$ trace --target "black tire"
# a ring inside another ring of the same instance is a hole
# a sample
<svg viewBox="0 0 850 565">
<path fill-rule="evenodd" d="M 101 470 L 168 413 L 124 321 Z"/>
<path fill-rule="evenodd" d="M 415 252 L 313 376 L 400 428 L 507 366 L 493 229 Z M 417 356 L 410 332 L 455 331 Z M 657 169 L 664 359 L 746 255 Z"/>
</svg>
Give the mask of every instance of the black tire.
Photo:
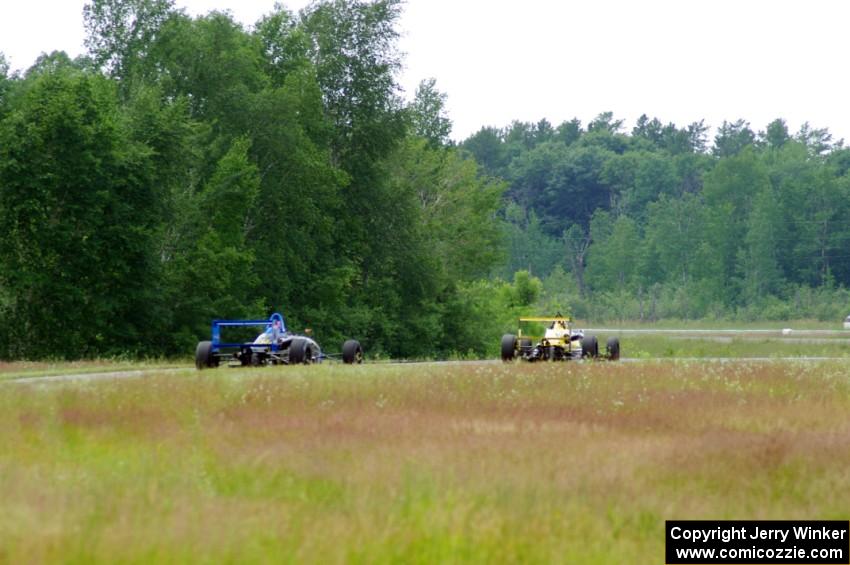
<svg viewBox="0 0 850 565">
<path fill-rule="evenodd" d="M 517 343 L 517 339 L 515 335 L 511 334 L 505 334 L 501 341 L 501 357 L 503 361 L 510 361 L 514 359 L 516 355 Z"/>
<path fill-rule="evenodd" d="M 520 337 L 519 342 L 520 351 L 524 351 L 522 352 L 528 351 L 532 348 L 533 344 L 532 340 L 529 338 L 521 338 Z"/>
<path fill-rule="evenodd" d="M 313 360 L 313 353 L 312 348 L 308 340 L 303 338 L 296 338 L 291 341 L 289 352 L 289 364 L 310 364 Z"/>
<path fill-rule="evenodd" d="M 607 353 L 607 357 L 611 360 L 615 361 L 620 359 L 620 346 L 619 339 L 615 337 L 610 337 L 612 338 L 608 338 L 606 345 Z"/>
<path fill-rule="evenodd" d="M 306 355 L 307 341 L 302 338 L 294 338 L 290 344 L 288 355 L 289 364 L 299 364 L 304 362 Z"/>
<path fill-rule="evenodd" d="M 253 366 L 259 366 L 263 364 L 263 357 L 260 353 L 256 352 L 252 352 L 250 356 L 250 365 Z"/>
<path fill-rule="evenodd" d="M 215 359 L 213 352 L 211 341 L 202 341 L 197 344 L 195 359 L 196 368 L 199 370 L 216 366 Z"/>
<path fill-rule="evenodd" d="M 342 349 L 342 359 L 345 364 L 361 364 L 363 361 L 363 351 L 359 341 L 351 339 L 344 342 Z"/>
<path fill-rule="evenodd" d="M 252 363 L 253 353 L 250 347 L 243 347 L 239 354 L 239 361 L 243 367 L 250 367 Z"/>
<path fill-rule="evenodd" d="M 582 357 L 597 358 L 599 354 L 598 351 L 598 344 L 597 340 L 595 336 L 588 336 L 581 339 L 582 353 Z"/>
</svg>

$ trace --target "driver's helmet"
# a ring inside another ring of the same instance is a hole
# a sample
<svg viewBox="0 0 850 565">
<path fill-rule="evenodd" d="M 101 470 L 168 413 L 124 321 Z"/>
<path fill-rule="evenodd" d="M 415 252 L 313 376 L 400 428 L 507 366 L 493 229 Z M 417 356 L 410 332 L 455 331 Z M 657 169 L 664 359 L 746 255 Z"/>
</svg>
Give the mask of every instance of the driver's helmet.
<svg viewBox="0 0 850 565">
<path fill-rule="evenodd" d="M 276 328 L 282 331 L 286 330 L 285 329 L 285 322 L 280 314 L 274 313 L 271 318 L 269 328 Z"/>
</svg>

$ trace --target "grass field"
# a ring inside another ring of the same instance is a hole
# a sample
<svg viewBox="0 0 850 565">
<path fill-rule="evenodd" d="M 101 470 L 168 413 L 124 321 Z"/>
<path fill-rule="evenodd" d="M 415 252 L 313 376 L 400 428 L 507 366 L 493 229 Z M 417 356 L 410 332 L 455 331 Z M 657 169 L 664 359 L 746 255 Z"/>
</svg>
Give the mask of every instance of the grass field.
<svg viewBox="0 0 850 565">
<path fill-rule="evenodd" d="M 663 563 L 664 519 L 847 519 L 850 506 L 850 363 L 839 361 L 815 364 L 662 362 L 511 365 L 488 363 L 290 367 L 249 370 L 184 371 L 122 381 L 43 386 L 0 383 L 0 562 L 388 562 L 411 563 L 457 562 Z"/>
<path fill-rule="evenodd" d="M 843 337 L 807 337 L 719 336 L 711 337 L 687 335 L 626 335 L 620 336 L 622 353 L 625 357 L 649 359 L 654 358 L 767 358 L 808 357 L 850 358 L 850 339 Z M 599 343 L 604 344 L 607 336 L 602 333 L 599 337 Z"/>
<path fill-rule="evenodd" d="M 780 330 L 786 328 L 791 328 L 795 330 L 843 330 L 843 319 L 826 321 L 814 319 L 759 320 L 752 321 L 697 319 L 696 320 L 664 319 L 653 322 L 637 320 L 615 320 L 605 321 L 576 319 L 575 324 L 579 327 L 588 327 L 662 329 L 687 329 L 710 330 L 734 329 L 739 330 L 770 329 Z"/>
</svg>

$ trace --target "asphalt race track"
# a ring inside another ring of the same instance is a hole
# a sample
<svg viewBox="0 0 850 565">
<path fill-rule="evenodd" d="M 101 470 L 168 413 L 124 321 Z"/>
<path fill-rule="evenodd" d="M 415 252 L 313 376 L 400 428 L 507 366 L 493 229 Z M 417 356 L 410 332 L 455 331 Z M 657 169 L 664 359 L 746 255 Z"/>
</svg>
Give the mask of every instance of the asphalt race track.
<svg viewBox="0 0 850 565">
<path fill-rule="evenodd" d="M 15 378 L 0 382 L 0 386 L 5 385 L 23 385 L 46 386 L 60 384 L 87 384 L 97 382 L 144 378 L 155 374 L 174 373 L 194 374 L 198 371 L 193 367 L 180 368 L 116 371 L 92 373 L 75 373 L 59 375 Z M 850 364 L 850 358 L 840 357 L 715 357 L 671 358 L 631 358 L 623 357 L 617 363 L 684 363 L 701 362 L 730 364 L 787 362 L 810 363 L 829 361 L 843 361 Z M 425 365 L 466 365 L 503 363 L 499 360 L 452 360 L 450 361 L 399 361 L 377 362 L 373 364 L 382 366 Z M 585 361 L 567 361 L 566 363 L 582 363 Z M 228 370 L 223 367 L 217 370 Z M 264 368 L 257 368 L 261 372 Z"/>
</svg>

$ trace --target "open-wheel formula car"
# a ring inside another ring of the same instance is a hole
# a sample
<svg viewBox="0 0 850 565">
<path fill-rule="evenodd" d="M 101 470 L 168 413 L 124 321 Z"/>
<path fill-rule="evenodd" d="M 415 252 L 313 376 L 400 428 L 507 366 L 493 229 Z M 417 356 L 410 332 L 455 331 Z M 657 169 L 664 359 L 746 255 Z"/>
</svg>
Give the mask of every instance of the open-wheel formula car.
<svg viewBox="0 0 850 565">
<path fill-rule="evenodd" d="M 553 317 L 519 317 L 520 327 L 517 334 L 505 334 L 501 341 L 501 357 L 503 361 L 511 361 L 517 358 L 528 361 L 557 361 L 586 358 L 595 359 L 600 358 L 598 342 L 595 336 L 585 336 L 583 331 L 573 329 L 571 318 L 559 314 Z M 524 336 L 521 327 L 523 322 L 535 322 L 548 324 L 542 337 L 534 341 L 531 336 Z M 605 353 L 601 358 L 611 360 L 618 360 L 620 356 L 619 338 L 612 337 L 607 340 Z"/>
<path fill-rule="evenodd" d="M 274 313 L 268 320 L 229 320 L 217 319 L 212 321 L 211 340 L 199 342 L 196 349 L 195 362 L 197 369 L 218 367 L 223 361 L 231 366 L 257 366 L 283 364 L 302 364 L 317 363 L 327 359 L 340 359 L 347 364 L 358 364 L 363 362 L 363 349 L 358 341 L 352 339 L 344 342 L 341 354 L 326 354 L 312 337 L 293 333 L 287 330 L 284 318 L 280 313 Z M 222 328 L 247 327 L 263 327 L 262 331 L 253 341 L 235 342 L 226 342 L 222 340 Z"/>
</svg>

